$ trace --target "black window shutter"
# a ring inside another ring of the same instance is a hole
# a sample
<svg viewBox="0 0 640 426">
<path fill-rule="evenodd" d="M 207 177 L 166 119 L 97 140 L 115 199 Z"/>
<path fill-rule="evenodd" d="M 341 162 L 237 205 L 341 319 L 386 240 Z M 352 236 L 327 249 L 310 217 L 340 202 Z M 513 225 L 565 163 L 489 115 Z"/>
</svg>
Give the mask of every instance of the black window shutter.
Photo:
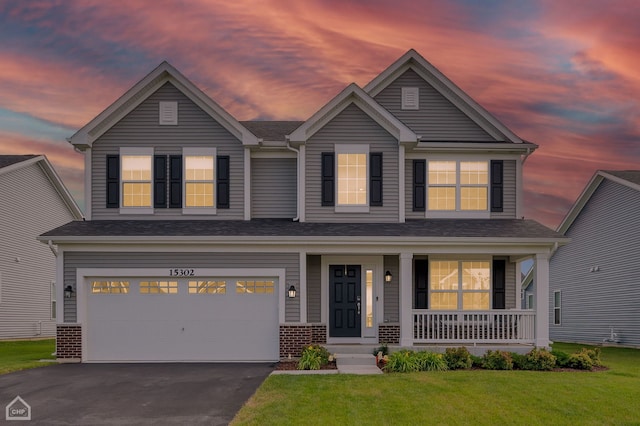
<svg viewBox="0 0 640 426">
<path fill-rule="evenodd" d="M 506 305 L 505 299 L 506 293 L 506 261 L 494 259 L 493 262 L 493 309 L 505 309 Z"/>
<path fill-rule="evenodd" d="M 167 157 L 163 155 L 154 155 L 154 208 L 167 208 Z"/>
<path fill-rule="evenodd" d="M 414 261 L 415 275 L 415 309 L 428 309 L 428 259 L 417 259 Z"/>
<path fill-rule="evenodd" d="M 228 209 L 230 206 L 230 184 L 229 161 L 229 156 L 217 156 L 217 163 L 216 171 L 217 179 L 217 192 L 217 208 L 224 208 Z"/>
<path fill-rule="evenodd" d="M 383 160 L 382 153 L 370 153 L 370 201 L 370 206 L 383 206 Z"/>
<path fill-rule="evenodd" d="M 119 180 L 120 168 L 119 155 L 106 155 L 106 163 L 107 173 L 106 180 L 106 208 L 119 208 Z"/>
<path fill-rule="evenodd" d="M 426 205 L 426 160 L 413 160 L 413 211 L 425 211 Z"/>
<path fill-rule="evenodd" d="M 321 153 L 321 171 L 322 175 L 321 182 L 321 206 L 335 206 L 335 175 L 334 171 L 335 167 L 335 154 L 332 152 Z"/>
<path fill-rule="evenodd" d="M 503 212 L 503 160 L 491 160 L 491 187 L 490 191 L 491 197 L 491 212 Z"/>
<path fill-rule="evenodd" d="M 169 157 L 169 208 L 182 208 L 182 155 L 173 155 Z"/>
</svg>

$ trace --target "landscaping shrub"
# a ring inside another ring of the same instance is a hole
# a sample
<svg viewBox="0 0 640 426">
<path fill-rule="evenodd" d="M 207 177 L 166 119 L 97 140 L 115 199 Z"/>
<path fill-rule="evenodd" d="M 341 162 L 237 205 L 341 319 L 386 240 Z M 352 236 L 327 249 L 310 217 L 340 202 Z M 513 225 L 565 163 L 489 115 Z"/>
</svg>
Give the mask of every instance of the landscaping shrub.
<svg viewBox="0 0 640 426">
<path fill-rule="evenodd" d="M 388 346 L 386 343 L 382 343 L 381 345 L 373 350 L 373 355 L 377 357 L 380 352 L 382 355 L 383 356 L 388 355 Z"/>
<path fill-rule="evenodd" d="M 592 361 L 593 362 L 593 366 L 602 366 L 602 363 L 600 357 L 601 352 L 600 348 L 596 348 L 590 349 L 584 348 L 580 351 L 585 353 Z"/>
<path fill-rule="evenodd" d="M 415 356 L 415 352 L 408 350 L 402 350 L 395 352 L 388 356 L 388 360 L 384 367 L 385 371 L 392 372 L 416 372 L 420 370 L 420 366 L 417 357 Z"/>
<path fill-rule="evenodd" d="M 561 368 L 568 367 L 569 359 L 570 355 L 568 353 L 558 350 L 553 349 L 550 353 L 556 357 L 556 366 Z"/>
<path fill-rule="evenodd" d="M 497 350 L 495 351 L 487 351 L 483 358 L 482 367 L 491 370 L 513 370 L 513 361 L 510 353 L 503 351 Z"/>
<path fill-rule="evenodd" d="M 446 360 L 442 354 L 426 351 L 421 351 L 414 354 L 417 360 L 420 371 L 446 371 L 448 368 Z"/>
<path fill-rule="evenodd" d="M 472 367 L 473 361 L 471 355 L 466 347 L 461 347 L 457 348 L 447 348 L 443 358 L 446 360 L 447 365 L 450 370 L 461 369 L 468 369 Z"/>
<path fill-rule="evenodd" d="M 551 370 L 555 367 L 556 363 L 556 357 L 545 349 L 534 348 L 530 352 L 525 355 L 524 369 L 529 370 L 547 371 Z"/>
<path fill-rule="evenodd" d="M 570 355 L 567 364 L 568 367 L 578 369 L 587 370 L 591 370 L 594 365 L 593 361 L 586 352 L 582 351 L 581 352 L 575 353 Z"/>
<path fill-rule="evenodd" d="M 513 368 L 515 369 L 522 370 L 526 370 L 527 368 L 527 359 L 525 355 L 520 354 L 512 352 L 511 355 L 513 363 Z"/>
<path fill-rule="evenodd" d="M 472 354 L 471 356 L 472 364 L 472 368 L 482 368 L 483 366 L 483 357 L 477 356 Z"/>
<path fill-rule="evenodd" d="M 323 347 L 319 345 L 310 345 L 303 350 L 301 357 L 298 363 L 297 370 L 319 370 L 322 365 L 328 364 L 330 355 L 328 351 Z"/>
</svg>

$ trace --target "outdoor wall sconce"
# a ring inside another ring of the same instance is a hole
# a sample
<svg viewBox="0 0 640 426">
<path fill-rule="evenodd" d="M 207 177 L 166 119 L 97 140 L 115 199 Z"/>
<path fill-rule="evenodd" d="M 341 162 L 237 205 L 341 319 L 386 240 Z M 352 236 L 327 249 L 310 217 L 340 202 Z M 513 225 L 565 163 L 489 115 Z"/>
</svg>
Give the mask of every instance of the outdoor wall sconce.
<svg viewBox="0 0 640 426">
<path fill-rule="evenodd" d="M 291 285 L 288 290 L 288 297 L 291 298 L 295 298 L 296 296 L 296 289 L 294 285 Z"/>
<path fill-rule="evenodd" d="M 390 283 L 391 282 L 393 277 L 392 276 L 391 272 L 387 270 L 384 276 L 384 279 L 386 283 Z"/>
<path fill-rule="evenodd" d="M 67 285 L 64 290 L 64 294 L 65 298 L 71 298 L 72 296 L 75 292 L 72 286 L 73 285 Z"/>
</svg>

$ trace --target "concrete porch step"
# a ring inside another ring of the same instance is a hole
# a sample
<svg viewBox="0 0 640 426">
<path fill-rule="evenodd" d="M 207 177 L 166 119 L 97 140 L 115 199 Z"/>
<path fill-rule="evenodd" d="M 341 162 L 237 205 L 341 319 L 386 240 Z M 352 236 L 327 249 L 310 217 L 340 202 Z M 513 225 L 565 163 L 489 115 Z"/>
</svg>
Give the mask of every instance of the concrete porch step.
<svg viewBox="0 0 640 426">
<path fill-rule="evenodd" d="M 376 366 L 376 361 L 374 355 L 368 354 L 338 353 L 340 354 L 335 354 L 336 360 L 336 365 L 339 367 L 348 365 L 357 366 Z"/>
<path fill-rule="evenodd" d="M 355 344 L 351 345 L 347 344 L 326 344 L 322 346 L 324 346 L 330 353 L 335 354 L 365 354 L 369 355 L 373 354 L 373 350 L 379 347 L 381 345 L 365 344 Z"/>
</svg>

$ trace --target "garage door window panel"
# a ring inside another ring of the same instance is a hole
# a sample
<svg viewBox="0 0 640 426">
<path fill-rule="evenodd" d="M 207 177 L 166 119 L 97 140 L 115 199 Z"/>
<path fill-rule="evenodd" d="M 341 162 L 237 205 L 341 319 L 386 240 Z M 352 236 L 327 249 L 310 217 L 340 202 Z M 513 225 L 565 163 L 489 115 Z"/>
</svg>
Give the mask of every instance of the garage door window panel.
<svg viewBox="0 0 640 426">
<path fill-rule="evenodd" d="M 272 280 L 238 280 L 236 283 L 236 293 L 241 294 L 274 294 L 275 282 Z"/>
<path fill-rule="evenodd" d="M 140 281 L 140 294 L 178 294 L 178 281 Z"/>
<path fill-rule="evenodd" d="M 206 280 L 202 281 L 189 281 L 188 286 L 189 290 L 189 294 L 215 294 L 222 295 L 226 294 L 226 281 L 209 281 Z"/>
<path fill-rule="evenodd" d="M 130 285 L 128 281 L 93 281 L 91 284 L 91 292 L 94 294 L 124 294 L 129 293 L 129 289 Z"/>
</svg>

